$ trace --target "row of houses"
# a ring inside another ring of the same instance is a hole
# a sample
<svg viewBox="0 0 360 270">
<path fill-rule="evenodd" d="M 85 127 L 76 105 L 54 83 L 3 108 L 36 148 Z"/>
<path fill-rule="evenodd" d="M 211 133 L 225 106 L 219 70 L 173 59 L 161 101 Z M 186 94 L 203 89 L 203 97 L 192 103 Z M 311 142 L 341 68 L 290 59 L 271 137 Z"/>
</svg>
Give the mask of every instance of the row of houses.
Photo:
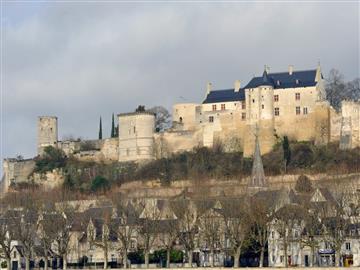
<svg viewBox="0 0 360 270">
<path fill-rule="evenodd" d="M 221 266 L 244 265 L 251 266 L 266 265 L 274 267 L 289 266 L 320 266 L 351 265 L 360 266 L 360 226 L 356 204 L 356 194 L 342 193 L 341 197 L 325 188 L 314 188 L 310 191 L 304 192 L 292 189 L 270 190 L 263 189 L 257 190 L 249 189 L 248 195 L 238 198 L 228 197 L 208 198 L 191 194 L 184 194 L 170 200 L 156 199 L 152 198 L 131 200 L 121 198 L 117 201 L 112 199 L 86 207 L 79 207 L 84 201 L 59 203 L 32 211 L 29 207 L 3 210 L 0 221 L 1 225 L 1 248 L 4 259 L 9 252 L 10 258 L 6 261 L 12 269 L 29 268 L 45 268 L 46 260 L 48 268 L 85 267 L 109 268 L 114 267 L 141 267 L 138 265 L 158 267 L 172 264 L 206 266 Z"/>
</svg>

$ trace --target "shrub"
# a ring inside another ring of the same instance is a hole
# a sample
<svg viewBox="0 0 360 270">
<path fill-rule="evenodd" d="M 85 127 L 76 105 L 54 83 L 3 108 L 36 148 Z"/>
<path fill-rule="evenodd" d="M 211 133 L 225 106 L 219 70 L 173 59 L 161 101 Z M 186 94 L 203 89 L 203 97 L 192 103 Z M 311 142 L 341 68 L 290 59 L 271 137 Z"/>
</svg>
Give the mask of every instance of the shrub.
<svg viewBox="0 0 360 270">
<path fill-rule="evenodd" d="M 36 159 L 35 170 L 33 171 L 43 173 L 49 171 L 51 171 L 56 168 L 61 168 L 65 166 L 66 164 L 66 158 L 65 154 L 61 149 L 55 148 L 51 146 L 47 146 L 44 150 L 44 154 Z"/>
<path fill-rule="evenodd" d="M 105 191 L 109 189 L 110 187 L 110 181 L 105 178 L 101 176 L 97 176 L 92 180 L 90 188 L 92 192 L 100 191 Z"/>
<path fill-rule="evenodd" d="M 298 179 L 297 180 L 295 187 L 295 190 L 300 193 L 308 193 L 312 191 L 313 191 L 312 183 L 308 177 L 304 175 L 300 175 Z"/>
<path fill-rule="evenodd" d="M 7 268 L 7 261 L 2 261 L 1 264 L 1 268 Z"/>
</svg>

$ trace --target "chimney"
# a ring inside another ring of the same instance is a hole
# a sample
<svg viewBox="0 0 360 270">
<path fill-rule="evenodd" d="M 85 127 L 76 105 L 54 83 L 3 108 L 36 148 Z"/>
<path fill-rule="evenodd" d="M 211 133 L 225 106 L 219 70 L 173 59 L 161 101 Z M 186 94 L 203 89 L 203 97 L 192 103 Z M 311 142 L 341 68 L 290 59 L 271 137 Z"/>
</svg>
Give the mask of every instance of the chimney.
<svg viewBox="0 0 360 270">
<path fill-rule="evenodd" d="M 288 69 L 289 71 L 289 75 L 292 75 L 293 73 L 293 67 L 294 69 L 293 65 L 289 65 Z"/>
<path fill-rule="evenodd" d="M 208 82 L 207 85 L 207 90 L 206 95 L 208 95 L 211 91 L 212 86 L 211 82 Z"/>
<path fill-rule="evenodd" d="M 240 88 L 241 88 L 241 84 L 240 80 L 236 80 L 234 83 L 234 92 L 239 92 Z"/>
</svg>

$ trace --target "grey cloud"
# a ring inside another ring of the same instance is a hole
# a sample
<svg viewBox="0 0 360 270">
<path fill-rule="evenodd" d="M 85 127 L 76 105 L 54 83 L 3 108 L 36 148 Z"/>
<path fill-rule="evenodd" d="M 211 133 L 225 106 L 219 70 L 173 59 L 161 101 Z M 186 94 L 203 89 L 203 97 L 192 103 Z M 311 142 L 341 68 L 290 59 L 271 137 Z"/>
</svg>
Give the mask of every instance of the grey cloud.
<svg viewBox="0 0 360 270">
<path fill-rule="evenodd" d="M 294 64 L 296 69 L 314 68 L 320 58 L 325 74 L 332 67 L 339 68 L 350 80 L 359 74 L 359 48 L 358 3 L 295 3 L 261 3 L 253 4 L 241 3 L 225 4 L 215 3 L 169 4 L 159 3 L 133 4 L 129 3 L 103 4 L 49 4 L 29 8 L 30 12 L 24 19 L 24 7 L 18 14 L 19 5 L 7 5 L 5 11 L 6 15 L 4 37 L 5 56 L 3 64 L 5 69 L 4 76 L 4 156 L 13 156 L 19 152 L 29 156 L 35 155 L 36 133 L 36 116 L 53 114 L 59 117 L 60 136 L 71 134 L 96 139 L 99 115 L 103 116 L 105 134 L 109 135 L 111 114 L 133 110 L 138 104 L 171 106 L 174 102 L 183 102 L 180 95 L 190 102 L 202 102 L 205 82 L 211 80 L 216 88 L 231 87 L 235 79 L 240 79 L 244 85 L 255 74 L 261 73 L 264 64 L 268 64 L 274 72 L 286 69 L 288 64 Z"/>
</svg>

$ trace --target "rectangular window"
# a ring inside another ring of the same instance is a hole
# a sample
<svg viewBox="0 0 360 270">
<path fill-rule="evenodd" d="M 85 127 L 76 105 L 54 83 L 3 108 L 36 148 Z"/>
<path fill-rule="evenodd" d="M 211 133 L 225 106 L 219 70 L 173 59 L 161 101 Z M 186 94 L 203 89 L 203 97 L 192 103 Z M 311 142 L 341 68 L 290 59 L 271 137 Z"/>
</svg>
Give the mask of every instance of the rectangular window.
<svg viewBox="0 0 360 270">
<path fill-rule="evenodd" d="M 275 109 L 274 107 L 274 112 L 275 116 L 279 116 L 280 115 L 280 111 L 278 107 L 276 107 Z"/>
<path fill-rule="evenodd" d="M 304 115 L 308 114 L 308 108 L 306 107 L 303 108 L 303 113 Z"/>
<path fill-rule="evenodd" d="M 279 100 L 279 95 L 274 95 L 274 102 L 278 102 Z"/>
<path fill-rule="evenodd" d="M 242 120 L 246 120 L 246 113 L 242 113 L 241 118 Z"/>
<path fill-rule="evenodd" d="M 346 245 L 346 250 L 351 250 L 351 246 L 350 242 L 347 242 Z"/>
<path fill-rule="evenodd" d="M 213 106 L 212 104 L 212 110 L 215 111 L 217 110 L 217 107 L 215 103 Z"/>
<path fill-rule="evenodd" d="M 225 110 L 225 104 L 221 104 L 221 110 Z"/>
<path fill-rule="evenodd" d="M 245 101 L 242 101 L 242 109 L 246 109 L 246 105 Z"/>
<path fill-rule="evenodd" d="M 295 93 L 295 98 L 296 100 L 300 100 L 300 93 Z"/>
<path fill-rule="evenodd" d="M 213 116 L 209 116 L 209 121 L 210 123 L 214 122 L 214 117 Z"/>
<path fill-rule="evenodd" d="M 283 263 L 284 258 L 285 257 L 281 255 L 280 258 L 280 263 Z"/>
<path fill-rule="evenodd" d="M 301 109 L 300 111 L 300 107 L 296 107 L 296 115 L 300 115 Z"/>
</svg>

